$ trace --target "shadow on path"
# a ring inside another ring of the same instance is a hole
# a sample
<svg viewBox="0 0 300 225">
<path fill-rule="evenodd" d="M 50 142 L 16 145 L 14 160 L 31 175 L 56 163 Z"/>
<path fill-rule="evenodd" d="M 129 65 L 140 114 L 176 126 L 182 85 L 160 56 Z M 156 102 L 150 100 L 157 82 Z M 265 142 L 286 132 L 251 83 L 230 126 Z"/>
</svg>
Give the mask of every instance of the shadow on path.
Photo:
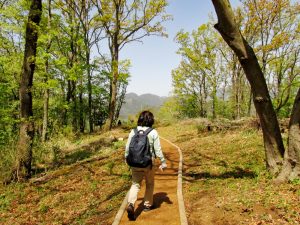
<svg viewBox="0 0 300 225">
<path fill-rule="evenodd" d="M 163 203 L 165 202 L 167 204 L 173 204 L 173 203 L 168 196 L 166 192 L 158 192 L 160 193 L 155 193 L 153 196 L 153 204 L 154 206 L 152 210 L 154 210 L 160 208 L 162 204 Z M 135 211 L 135 218 L 136 220 L 141 213 L 142 213 L 144 206 L 142 200 Z"/>
</svg>

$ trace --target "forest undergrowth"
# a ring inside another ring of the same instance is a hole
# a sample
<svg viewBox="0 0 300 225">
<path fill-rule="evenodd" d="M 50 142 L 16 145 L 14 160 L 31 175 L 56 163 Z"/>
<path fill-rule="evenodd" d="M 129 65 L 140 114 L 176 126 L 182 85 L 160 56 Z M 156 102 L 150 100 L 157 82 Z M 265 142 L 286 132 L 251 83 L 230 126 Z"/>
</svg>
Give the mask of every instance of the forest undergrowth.
<svg viewBox="0 0 300 225">
<path fill-rule="evenodd" d="M 35 153 L 39 154 L 34 163 L 35 174 L 32 179 L 25 183 L 12 183 L 8 185 L 0 186 L 0 224 L 54 224 L 99 224 L 104 225 L 111 224 L 114 217 L 129 187 L 130 181 L 130 172 L 123 159 L 123 150 L 125 143 L 126 132 L 122 129 L 117 129 L 103 134 L 97 134 L 68 139 L 64 138 L 48 143 L 48 146 L 41 146 L 44 152 L 40 149 L 35 149 Z"/>
<path fill-rule="evenodd" d="M 253 224 L 300 224 L 300 179 L 280 186 L 274 184 L 265 167 L 262 134 L 251 122 L 244 121 L 240 123 L 227 121 L 212 122 L 201 119 L 191 119 L 157 127 L 160 135 L 172 141 L 182 149 L 184 160 L 184 173 L 183 188 L 188 221 L 190 225 Z M 47 154 L 40 152 L 39 160 L 35 160 L 35 175 L 28 183 L 14 183 L 0 186 L 0 224 L 95 224 L 106 225 L 111 224 L 130 185 L 130 171 L 124 162 L 123 153 L 129 129 L 115 129 L 110 132 L 85 136 L 78 138 L 57 140 L 52 146 L 42 147 L 49 150 Z M 56 152 L 54 155 L 53 145 Z"/>
</svg>

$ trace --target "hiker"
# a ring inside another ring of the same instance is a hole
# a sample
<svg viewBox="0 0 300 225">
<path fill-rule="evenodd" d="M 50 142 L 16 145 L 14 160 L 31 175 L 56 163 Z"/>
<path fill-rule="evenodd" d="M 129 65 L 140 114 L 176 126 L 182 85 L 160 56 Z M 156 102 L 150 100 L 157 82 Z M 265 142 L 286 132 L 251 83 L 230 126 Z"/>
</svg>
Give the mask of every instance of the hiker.
<svg viewBox="0 0 300 225">
<path fill-rule="evenodd" d="M 144 207 L 143 211 L 150 211 L 153 207 L 154 178 L 155 172 L 155 168 L 154 161 L 155 157 L 159 158 L 161 162 L 159 168 L 162 172 L 167 166 L 166 161 L 162 151 L 158 134 L 156 130 L 151 127 L 154 123 L 154 118 L 153 114 L 149 111 L 143 111 L 139 116 L 136 129 L 131 130 L 128 139 L 125 150 L 125 157 L 127 164 L 136 166 L 131 166 L 132 172 L 132 185 L 129 192 L 127 211 L 129 220 L 134 220 L 134 205 L 137 199 L 137 196 L 140 189 L 141 183 L 144 176 L 146 183 L 146 189 L 144 199 Z M 148 139 L 145 141 L 149 141 L 149 150 L 151 155 L 149 165 L 145 164 L 144 165 L 132 164 L 131 161 L 135 159 L 130 159 L 133 151 L 132 149 L 134 144 L 132 141 L 136 140 L 136 136 L 139 132 L 147 135 L 145 139 Z M 145 167 L 143 166 L 148 165 Z"/>
<path fill-rule="evenodd" d="M 122 125 L 121 119 L 120 121 L 119 119 L 117 125 L 120 126 Z"/>
</svg>

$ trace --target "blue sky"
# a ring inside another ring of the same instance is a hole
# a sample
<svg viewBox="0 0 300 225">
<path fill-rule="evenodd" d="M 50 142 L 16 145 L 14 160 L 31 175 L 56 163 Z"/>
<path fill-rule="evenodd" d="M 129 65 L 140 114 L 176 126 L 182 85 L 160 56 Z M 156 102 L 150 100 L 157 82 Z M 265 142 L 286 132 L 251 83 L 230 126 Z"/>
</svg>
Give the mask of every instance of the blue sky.
<svg viewBox="0 0 300 225">
<path fill-rule="evenodd" d="M 140 95 L 147 93 L 155 94 L 161 96 L 167 96 L 171 95 L 172 87 L 171 71 L 177 67 L 180 61 L 180 57 L 176 53 L 178 46 L 174 41 L 175 34 L 182 29 L 186 31 L 192 31 L 202 24 L 208 22 L 208 18 L 209 14 L 213 14 L 216 18 L 212 2 L 211 0 L 169 0 L 169 5 L 167 9 L 167 13 L 173 15 L 173 20 L 165 23 L 164 25 L 169 36 L 168 38 L 152 36 L 143 38 L 143 43 L 138 42 L 129 44 L 122 49 L 120 55 L 122 59 L 126 58 L 131 60 L 131 67 L 130 71 L 131 75 L 130 81 L 127 89 L 127 93 L 134 92 Z M 230 0 L 233 7 L 237 6 L 240 0 Z"/>
</svg>

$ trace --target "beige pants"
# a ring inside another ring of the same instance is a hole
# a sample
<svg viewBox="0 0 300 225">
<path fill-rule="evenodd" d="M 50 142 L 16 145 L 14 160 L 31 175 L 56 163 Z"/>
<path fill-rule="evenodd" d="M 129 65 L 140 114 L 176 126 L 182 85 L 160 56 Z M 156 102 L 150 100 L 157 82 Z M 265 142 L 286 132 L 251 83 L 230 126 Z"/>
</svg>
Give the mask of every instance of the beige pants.
<svg viewBox="0 0 300 225">
<path fill-rule="evenodd" d="M 151 165 L 145 168 L 140 168 L 132 167 L 132 185 L 129 192 L 128 203 L 132 203 L 134 205 L 137 199 L 137 196 L 141 186 L 141 182 L 145 176 L 146 188 L 144 198 L 144 205 L 147 206 L 152 206 L 153 202 L 154 182 L 154 174 L 155 176 L 154 164 L 151 168 Z"/>
</svg>

